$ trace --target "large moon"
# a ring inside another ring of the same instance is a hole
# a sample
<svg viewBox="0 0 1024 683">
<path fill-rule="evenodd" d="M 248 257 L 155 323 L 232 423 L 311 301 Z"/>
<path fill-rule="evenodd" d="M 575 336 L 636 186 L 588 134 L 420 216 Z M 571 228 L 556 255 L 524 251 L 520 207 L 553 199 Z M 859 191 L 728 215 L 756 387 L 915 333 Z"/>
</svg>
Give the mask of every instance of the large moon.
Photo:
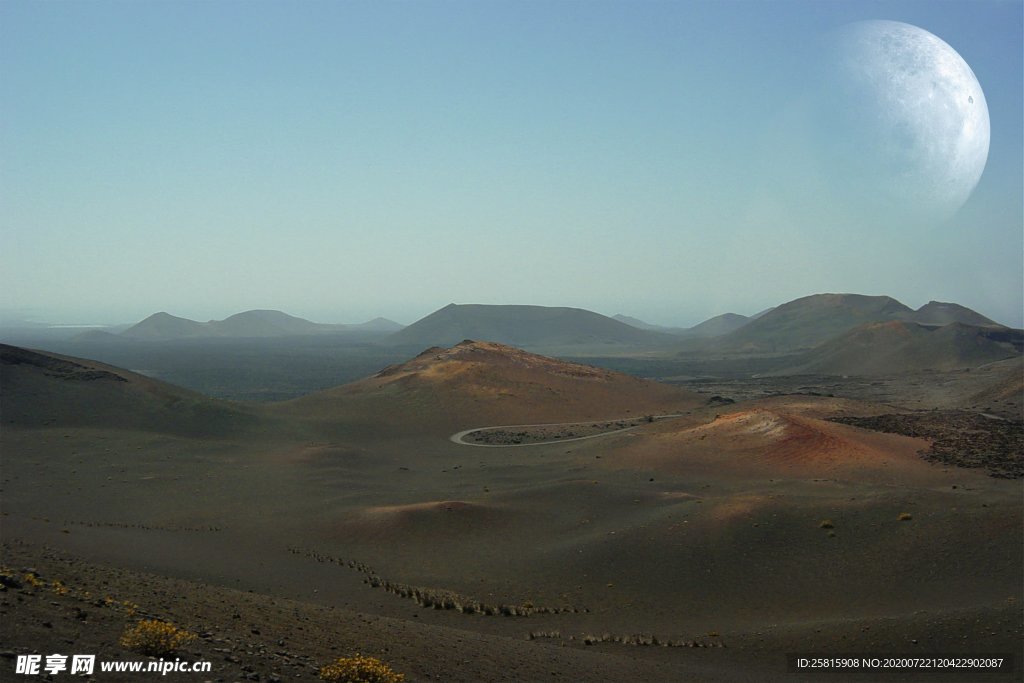
<svg viewBox="0 0 1024 683">
<path fill-rule="evenodd" d="M 901 22 L 879 20 L 850 23 L 831 36 L 820 95 L 824 98 L 825 126 L 819 133 L 825 141 L 822 173 L 829 174 L 835 196 L 842 201 L 898 219 L 944 220 L 957 211 L 966 201 L 978 183 L 987 161 L 990 138 L 990 121 L 985 97 L 975 74 L 961 56 L 944 41 L 924 29 Z"/>
</svg>

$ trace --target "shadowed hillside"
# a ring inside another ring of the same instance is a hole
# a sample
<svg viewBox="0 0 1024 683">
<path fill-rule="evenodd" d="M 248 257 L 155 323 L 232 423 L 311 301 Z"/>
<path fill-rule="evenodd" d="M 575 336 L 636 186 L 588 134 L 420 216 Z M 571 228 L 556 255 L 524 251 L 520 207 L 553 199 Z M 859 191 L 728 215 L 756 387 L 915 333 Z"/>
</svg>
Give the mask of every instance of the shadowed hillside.
<svg viewBox="0 0 1024 683">
<path fill-rule="evenodd" d="M 205 397 L 200 394 L 102 363 L 34 351 L 0 344 L 0 412 L 4 426 L 33 427 L 92 427 L 182 433 L 198 436 L 214 436 L 253 426 L 256 420 L 250 409 Z"/>
<path fill-rule="evenodd" d="M 900 321 L 868 323 L 825 343 L 806 354 L 801 364 L 777 374 L 888 375 L 925 370 L 945 371 L 974 367 L 1019 355 L 1024 337 L 1021 332 L 998 327 L 981 327 L 956 323 L 935 327 Z"/>
</svg>

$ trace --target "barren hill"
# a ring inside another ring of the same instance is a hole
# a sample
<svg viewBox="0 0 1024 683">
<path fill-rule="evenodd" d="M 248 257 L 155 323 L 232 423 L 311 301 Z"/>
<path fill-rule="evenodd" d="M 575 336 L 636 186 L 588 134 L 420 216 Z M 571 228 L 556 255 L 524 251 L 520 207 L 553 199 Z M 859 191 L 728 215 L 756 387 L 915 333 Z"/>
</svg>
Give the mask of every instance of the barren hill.
<svg viewBox="0 0 1024 683">
<path fill-rule="evenodd" d="M 464 339 L 489 339 L 500 343 L 533 349 L 576 346 L 633 346 L 648 347 L 668 344 L 676 339 L 670 335 L 641 329 L 593 312 L 575 308 L 508 305 L 450 304 L 388 337 L 387 344 L 422 347 L 452 345 Z"/>
<path fill-rule="evenodd" d="M 599 419 L 681 412 L 702 403 L 694 394 L 670 386 L 603 369 L 549 358 L 497 343 L 466 340 L 449 348 L 432 347 L 408 362 L 386 368 L 370 378 L 284 403 L 279 409 L 324 419 L 375 415 L 399 429 L 435 427 L 445 433 L 467 427 Z"/>
<path fill-rule="evenodd" d="M 200 394 L 101 363 L 0 344 L 0 413 L 4 427 L 92 427 L 178 433 L 200 436 L 211 436 L 251 425 L 253 418 L 249 410 L 234 404 L 207 398 Z"/>
<path fill-rule="evenodd" d="M 888 375 L 923 370 L 950 370 L 973 367 L 1020 355 L 1023 338 L 1021 332 L 998 327 L 982 327 L 957 323 L 936 327 L 901 321 L 890 321 L 882 323 L 867 323 L 823 344 L 806 354 L 798 366 L 789 370 L 784 374 Z"/>
</svg>

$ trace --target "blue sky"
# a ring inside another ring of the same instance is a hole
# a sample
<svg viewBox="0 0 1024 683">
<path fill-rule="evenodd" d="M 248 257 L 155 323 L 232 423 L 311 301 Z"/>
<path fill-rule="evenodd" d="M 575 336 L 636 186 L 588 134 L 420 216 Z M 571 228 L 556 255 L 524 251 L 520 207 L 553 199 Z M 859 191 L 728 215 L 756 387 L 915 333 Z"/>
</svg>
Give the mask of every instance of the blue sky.
<svg viewBox="0 0 1024 683">
<path fill-rule="evenodd" d="M 219 318 L 250 308 L 275 308 L 323 322 L 356 322 L 380 315 L 408 323 L 450 302 L 564 305 L 686 326 L 727 310 L 747 314 L 806 294 L 839 291 L 891 295 L 916 308 L 931 299 L 960 302 L 1008 324 L 1021 326 L 1024 284 L 1022 2 L 1008 2 L 300 2 L 7 2 L 0 3 L 0 304 L 6 315 L 66 322 L 130 322 L 160 309 L 195 319 Z M 974 194 L 954 216 L 926 224 L 905 225 L 897 217 L 837 209 L 816 192 L 816 174 L 799 159 L 841 131 L 806 131 L 805 110 L 830 94 L 812 80 L 822 38 L 845 22 L 884 18 L 912 23 L 936 34 L 964 56 L 984 89 L 993 128 L 988 163 Z"/>
</svg>

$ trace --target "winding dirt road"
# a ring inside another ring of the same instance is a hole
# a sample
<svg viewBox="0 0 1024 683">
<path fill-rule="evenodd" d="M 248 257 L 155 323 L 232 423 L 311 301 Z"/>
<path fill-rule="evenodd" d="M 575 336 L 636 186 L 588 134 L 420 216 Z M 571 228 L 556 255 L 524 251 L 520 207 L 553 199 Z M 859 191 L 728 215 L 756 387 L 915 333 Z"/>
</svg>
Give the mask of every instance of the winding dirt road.
<svg viewBox="0 0 1024 683">
<path fill-rule="evenodd" d="M 597 438 L 628 431 L 647 423 L 647 421 L 627 427 L 584 436 L 519 444 L 489 444 L 468 442 L 463 439 L 474 432 L 501 429 L 518 429 L 536 427 L 545 427 L 587 425 L 599 422 L 620 422 L 638 419 L 634 417 L 605 420 L 592 420 L 571 422 L 489 426 L 473 428 L 461 431 L 450 436 L 450 441 L 462 445 L 496 448 L 521 447 L 545 445 Z M 653 420 L 658 420 L 682 417 L 684 413 L 653 416 Z"/>
</svg>

